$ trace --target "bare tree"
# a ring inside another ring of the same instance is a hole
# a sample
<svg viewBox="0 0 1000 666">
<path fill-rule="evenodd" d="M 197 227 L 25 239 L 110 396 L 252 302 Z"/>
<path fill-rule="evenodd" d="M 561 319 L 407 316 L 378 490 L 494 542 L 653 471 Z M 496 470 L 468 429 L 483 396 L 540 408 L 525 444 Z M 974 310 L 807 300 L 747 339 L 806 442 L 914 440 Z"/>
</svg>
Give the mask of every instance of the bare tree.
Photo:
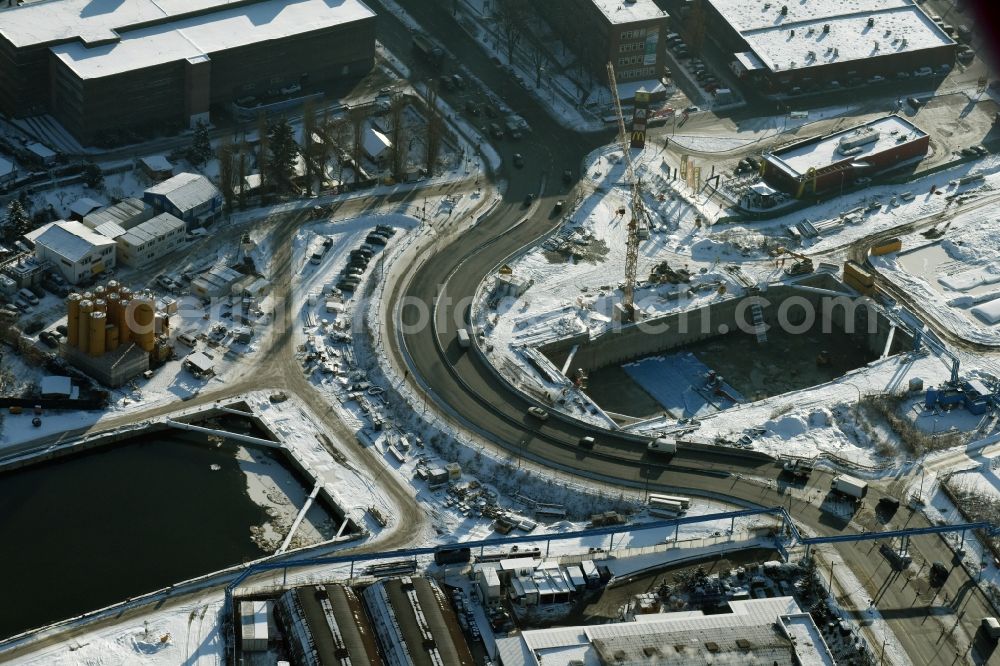
<svg viewBox="0 0 1000 666">
<path fill-rule="evenodd" d="M 396 182 L 402 181 L 405 174 L 405 166 L 407 150 L 404 143 L 407 139 L 403 121 L 405 108 L 407 104 L 406 99 L 403 95 L 396 95 L 391 99 L 389 114 L 389 121 L 391 125 L 390 137 L 391 145 L 390 165 L 393 178 Z"/>
<path fill-rule="evenodd" d="M 271 184 L 270 163 L 268 133 L 268 125 L 264 113 L 259 113 L 257 121 L 258 140 L 257 163 L 257 169 L 259 174 L 260 180 L 259 188 L 262 195 L 267 191 Z"/>
<path fill-rule="evenodd" d="M 529 50 L 529 60 L 534 69 L 535 77 L 535 88 L 541 88 L 541 77 L 547 61 L 547 57 L 540 44 L 533 44 Z"/>
<path fill-rule="evenodd" d="M 427 123 L 426 138 L 425 167 L 429 176 L 433 176 L 441 147 L 444 123 L 437 105 L 437 90 L 428 87 L 426 102 Z"/>
<path fill-rule="evenodd" d="M 217 151 L 217 157 L 219 161 L 219 179 L 227 211 L 231 212 L 233 207 L 235 192 L 235 171 L 234 167 L 235 151 L 235 147 L 231 139 L 227 136 L 220 141 Z"/>
<path fill-rule="evenodd" d="M 245 142 L 241 142 L 238 149 L 237 166 L 238 190 L 238 204 L 241 210 L 246 207 L 247 199 L 247 184 L 246 179 L 248 175 L 248 166 L 247 145 Z"/>
<path fill-rule="evenodd" d="M 359 108 L 355 108 L 350 110 L 349 119 L 352 131 L 352 147 L 351 156 L 354 163 L 354 184 L 360 183 L 361 173 L 361 161 L 363 154 L 363 141 L 365 125 L 367 115 L 364 109 Z"/>
<path fill-rule="evenodd" d="M 513 65 L 514 49 L 520 41 L 526 27 L 527 17 L 529 6 L 527 0 L 495 0 L 494 18 L 496 22 L 500 38 L 506 51 L 508 63 Z"/>
<path fill-rule="evenodd" d="M 312 99 L 309 98 L 304 101 L 303 108 L 302 124 L 303 124 L 301 151 L 303 156 L 305 172 L 304 176 L 306 193 L 310 195 L 313 191 L 313 184 L 316 170 L 314 160 L 314 143 L 313 138 L 316 128 L 316 118 L 315 107 Z"/>
</svg>

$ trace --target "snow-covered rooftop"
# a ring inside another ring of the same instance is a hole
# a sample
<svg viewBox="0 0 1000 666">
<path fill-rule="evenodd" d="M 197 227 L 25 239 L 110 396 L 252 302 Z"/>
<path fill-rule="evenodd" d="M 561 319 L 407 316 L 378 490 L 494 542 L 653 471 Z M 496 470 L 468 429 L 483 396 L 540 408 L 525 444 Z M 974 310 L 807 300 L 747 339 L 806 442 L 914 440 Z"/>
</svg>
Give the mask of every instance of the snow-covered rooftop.
<svg viewBox="0 0 1000 666">
<path fill-rule="evenodd" d="M 737 32 L 741 33 L 749 46 L 767 66 L 776 71 L 796 69 L 904 52 L 911 52 L 955 43 L 911 0 L 843 0 L 836 2 L 813 0 L 790 2 L 770 0 L 711 0 L 712 4 Z"/>
<path fill-rule="evenodd" d="M 608 19 L 613 24 L 622 24 L 655 19 L 668 16 L 666 12 L 662 10 L 651 0 L 596 0 L 592 0 L 597 7 Z"/>
<path fill-rule="evenodd" d="M 707 615 L 697 611 L 664 613 L 636 617 L 636 621 L 581 627 L 565 627 L 523 631 L 518 638 L 496 642 L 504 663 L 531 666 L 541 663 L 563 665 L 579 660 L 587 664 L 603 663 L 608 655 L 622 656 L 622 661 L 643 662 L 654 648 L 668 663 L 702 663 L 719 662 L 720 656 L 744 653 L 746 648 L 737 644 L 741 638 L 749 641 L 754 657 L 761 662 L 783 664 L 800 663 L 822 666 L 834 664 L 829 649 L 819 636 L 818 630 L 808 615 L 801 612 L 793 597 L 730 602 L 731 613 Z M 792 634 L 809 638 L 792 645 L 774 632 L 775 621 L 780 621 Z M 813 626 L 802 631 L 806 623 Z"/>
<path fill-rule="evenodd" d="M 132 26 L 161 21 L 234 3 L 234 0 L 130 0 L 126 3 L 119 0 L 50 0 L 28 4 L 7 10 L 0 25 L 0 34 L 17 47 L 49 44 L 78 38 L 87 43 L 116 39 L 118 30 Z"/>
<path fill-rule="evenodd" d="M 181 211 L 190 210 L 219 196 L 219 191 L 204 175 L 186 172 L 174 176 L 146 190 L 148 194 L 162 195 Z"/>
<path fill-rule="evenodd" d="M 375 16 L 374 12 L 359 0 L 267 0 L 175 20 L 145 28 L 124 32 L 114 41 L 90 47 L 79 41 L 54 46 L 50 49 L 64 64 L 83 79 L 112 75 L 165 63 L 184 60 L 198 62 L 215 53 L 251 44 L 281 39 Z"/>
<path fill-rule="evenodd" d="M 37 245 L 45 246 L 51 251 L 74 263 L 87 256 L 94 248 L 103 246 L 114 245 L 113 241 L 95 232 L 79 222 L 73 221 L 56 221 L 45 225 L 29 233 L 25 236 Z"/>
<path fill-rule="evenodd" d="M 925 132 L 903 118 L 894 115 L 877 119 L 863 125 L 853 127 L 816 139 L 804 141 L 768 155 L 767 160 L 796 177 L 806 173 L 810 168 L 819 169 L 847 160 L 854 162 L 863 161 L 866 156 L 884 151 L 908 141 L 912 141 L 926 136 Z M 841 151 L 841 142 L 864 137 L 869 137 L 868 142 L 857 145 L 858 151 L 848 150 L 846 154 Z"/>
</svg>

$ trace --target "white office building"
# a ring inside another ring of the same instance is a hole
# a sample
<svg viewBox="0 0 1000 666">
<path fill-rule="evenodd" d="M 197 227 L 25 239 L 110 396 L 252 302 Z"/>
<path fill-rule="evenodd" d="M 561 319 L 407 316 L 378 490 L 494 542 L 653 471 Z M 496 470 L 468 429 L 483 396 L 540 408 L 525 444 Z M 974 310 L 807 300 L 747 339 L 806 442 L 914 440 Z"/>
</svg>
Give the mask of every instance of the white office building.
<svg viewBox="0 0 1000 666">
<path fill-rule="evenodd" d="M 26 238 L 34 243 L 36 259 L 49 262 L 56 267 L 68 282 L 75 285 L 106 270 L 114 268 L 116 264 L 115 241 L 93 231 L 80 222 L 59 220 L 45 225 L 27 234 Z"/>
</svg>

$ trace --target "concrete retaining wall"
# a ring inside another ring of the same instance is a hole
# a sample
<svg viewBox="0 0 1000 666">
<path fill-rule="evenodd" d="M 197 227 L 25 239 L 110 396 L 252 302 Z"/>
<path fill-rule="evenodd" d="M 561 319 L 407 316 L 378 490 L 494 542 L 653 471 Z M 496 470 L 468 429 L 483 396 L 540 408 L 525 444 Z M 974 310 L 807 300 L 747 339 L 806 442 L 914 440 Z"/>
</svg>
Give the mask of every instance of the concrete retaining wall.
<svg viewBox="0 0 1000 666">
<path fill-rule="evenodd" d="M 540 351 L 547 354 L 559 353 L 579 344 L 572 367 L 591 371 L 674 349 L 719 336 L 724 332 L 739 331 L 741 321 L 746 326 L 750 319 L 750 296 L 732 298 L 698 309 L 668 314 L 604 333 L 587 342 L 581 342 L 578 336 L 562 339 L 540 347 Z M 860 305 L 852 310 L 853 330 L 864 334 L 867 347 L 872 353 L 882 354 L 892 323 L 878 310 Z M 825 296 L 800 290 L 789 286 L 773 286 L 759 295 L 768 302 L 763 307 L 765 324 L 777 326 L 780 305 L 789 298 L 804 299 L 812 305 L 819 321 L 823 317 Z M 844 331 L 849 309 L 826 301 L 826 310 L 835 330 Z M 816 275 L 802 281 L 804 285 L 840 291 L 845 288 L 833 275 Z M 802 308 L 795 306 L 788 309 L 788 320 L 797 326 L 803 319 Z M 910 337 L 897 331 L 894 351 L 901 348 Z M 871 313 L 877 318 L 873 333 L 867 333 Z"/>
</svg>

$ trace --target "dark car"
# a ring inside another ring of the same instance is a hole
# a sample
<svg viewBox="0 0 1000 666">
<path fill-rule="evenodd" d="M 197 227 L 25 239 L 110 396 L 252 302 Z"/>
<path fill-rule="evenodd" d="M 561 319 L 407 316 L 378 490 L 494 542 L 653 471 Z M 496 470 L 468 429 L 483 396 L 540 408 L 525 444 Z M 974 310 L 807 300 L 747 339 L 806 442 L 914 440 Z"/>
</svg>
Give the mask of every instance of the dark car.
<svg viewBox="0 0 1000 666">
<path fill-rule="evenodd" d="M 522 168 L 525 163 L 523 156 L 519 153 L 515 153 L 513 156 L 513 163 L 516 168 Z"/>
<path fill-rule="evenodd" d="M 379 234 L 375 233 L 370 233 L 366 238 L 366 242 L 373 245 L 386 245 L 387 239 L 383 236 Z"/>
<path fill-rule="evenodd" d="M 892 568 L 897 571 L 902 571 L 908 568 L 912 562 L 912 559 L 909 555 L 901 554 L 889 545 L 884 543 L 879 546 L 879 551 L 887 560 Z"/>
<path fill-rule="evenodd" d="M 564 184 L 568 185 L 572 182 L 573 178 L 573 172 L 567 169 L 563 171 L 562 178 Z"/>
<path fill-rule="evenodd" d="M 536 196 L 533 192 L 525 196 L 525 198 L 522 206 L 526 208 L 531 206 Z"/>
<path fill-rule="evenodd" d="M 949 571 L 943 563 L 939 562 L 934 562 L 930 568 L 929 577 L 929 582 L 932 587 L 940 587 L 944 585 L 949 575 Z"/>
</svg>

